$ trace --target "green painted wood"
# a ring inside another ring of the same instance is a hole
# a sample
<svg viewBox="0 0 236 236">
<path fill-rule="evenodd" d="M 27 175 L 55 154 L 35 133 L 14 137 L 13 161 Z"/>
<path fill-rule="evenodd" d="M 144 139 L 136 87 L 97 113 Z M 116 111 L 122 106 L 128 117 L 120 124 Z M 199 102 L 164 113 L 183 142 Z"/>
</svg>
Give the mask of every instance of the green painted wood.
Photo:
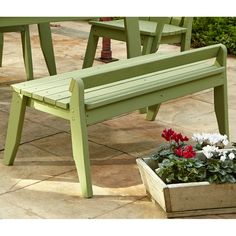
<svg viewBox="0 0 236 236">
<path fill-rule="evenodd" d="M 125 28 L 126 42 L 127 54 L 127 58 L 130 58 L 139 56 L 142 54 L 141 51 L 141 42 L 139 29 L 138 18 L 136 17 L 126 17 L 124 20 Z"/>
<path fill-rule="evenodd" d="M 71 131 L 72 143 L 73 155 L 75 162 L 80 182 L 82 195 L 88 198 L 93 196 L 90 168 L 89 150 L 88 143 L 87 124 L 86 119 L 86 115 L 84 103 L 84 91 L 83 82 L 80 80 L 72 80 L 70 87 L 70 90 L 72 94 L 70 104 L 70 119 Z"/>
<path fill-rule="evenodd" d="M 66 120 L 70 120 L 70 111 L 67 109 L 63 109 L 59 107 L 57 107 L 53 105 L 48 104 L 44 102 L 32 99 L 28 99 L 27 106 L 31 107 L 35 109 L 52 115 L 62 118 Z"/>
<path fill-rule="evenodd" d="M 174 87 L 181 83 L 181 84 L 189 82 L 195 80 L 212 76 L 212 75 L 221 74 L 225 71 L 221 68 L 215 69 L 209 70 L 203 71 L 205 70 L 197 71 L 190 72 L 186 75 L 182 74 L 178 74 L 174 76 L 170 77 L 160 78 L 160 82 L 158 77 L 152 77 L 153 81 L 146 81 L 149 79 L 141 79 L 137 81 L 129 83 L 127 80 L 127 86 L 116 86 L 112 89 L 103 90 L 104 93 L 99 96 L 96 96 L 96 92 L 90 99 L 86 99 L 86 107 L 88 110 L 108 104 L 117 102 L 121 100 L 125 100 L 136 96 L 140 96 L 144 93 L 151 93 L 151 92 L 163 89 L 167 87 Z"/>
<path fill-rule="evenodd" d="M 23 55 L 25 67 L 26 72 L 27 80 L 32 80 L 33 78 L 33 64 L 32 59 L 31 46 L 30 39 L 29 26 L 27 25 L 25 26 L 24 27 L 25 31 L 21 31 L 21 35 L 22 45 Z"/>
<path fill-rule="evenodd" d="M 223 82 L 224 78 L 218 75 L 217 75 L 206 78 L 201 79 L 203 80 L 193 81 L 190 83 L 181 84 L 178 86 L 168 88 L 151 93 L 147 94 L 143 94 L 142 96 L 134 97 L 127 100 L 123 100 L 119 102 L 109 104 L 105 106 L 99 107 L 97 109 L 87 110 L 87 121 L 88 125 L 94 124 L 102 121 L 110 119 L 116 116 L 134 111 L 144 107 L 152 106 L 158 104 L 180 97 L 184 96 L 211 88 L 214 86 L 220 86 Z M 224 132 L 228 135 L 230 133 Z"/>
<path fill-rule="evenodd" d="M 50 26 L 49 22 L 45 23 L 38 24 L 38 28 L 39 34 L 40 43 L 42 50 L 46 63 L 48 70 L 50 75 L 54 75 L 57 74 L 55 58 L 54 53 L 52 39 Z"/>
<path fill-rule="evenodd" d="M 105 67 L 106 65 L 100 70 L 97 69 L 95 72 L 90 75 L 86 76 L 81 76 L 84 82 L 86 88 L 102 85 L 107 83 L 107 79 L 108 77 L 110 82 L 114 82 L 132 77 L 138 76 L 144 74 L 151 73 L 153 72 L 184 65 L 187 63 L 185 62 L 191 63 L 216 57 L 219 51 L 219 46 L 214 45 L 204 50 L 203 48 L 195 49 L 194 54 L 186 52 L 160 56 L 158 58 L 161 60 L 157 60 L 156 55 L 148 55 L 143 56 L 143 60 L 140 58 L 131 58 L 127 63 L 123 62 L 113 62 L 111 67 Z"/>
<path fill-rule="evenodd" d="M 13 92 L 9 118 L 8 125 L 6 141 L 4 154 L 3 161 L 5 165 L 13 165 L 14 161 L 20 142 L 22 129 L 24 120 L 24 116 L 26 107 L 27 98 L 15 92 Z"/>
<path fill-rule="evenodd" d="M 95 59 L 96 50 L 99 38 L 95 33 L 96 31 L 96 29 L 94 29 L 94 26 L 91 26 L 91 30 L 89 36 L 87 44 L 89 45 L 85 53 L 85 58 L 87 59 L 83 61 L 83 68 L 87 68 L 92 66 L 93 65 L 94 57 Z"/>
<path fill-rule="evenodd" d="M 3 23 L 0 16 L 0 18 L 0 31 L 3 38 L 3 32 L 20 32 L 22 41 L 23 55 L 26 73 L 27 80 L 32 80 L 33 78 L 33 68 L 32 57 L 31 48 L 30 37 L 29 26 L 28 24 L 22 25 L 19 24 L 19 22 L 14 25 L 6 26 L 1 26 L 2 25 L 4 25 L 4 21 Z M 44 57 L 49 70 L 50 74 L 56 74 L 56 69 L 54 56 L 52 42 L 51 33 L 49 23 L 40 23 L 42 24 L 38 24 L 40 41 Z M 3 47 L 1 44 L 0 49 L 0 55 L 2 55 Z M 0 63 L 2 61 L 1 57 L 0 59 Z M 6 21 L 6 25 L 8 25 Z"/>
<path fill-rule="evenodd" d="M 226 58 L 227 52 L 225 46 L 219 44 L 199 49 L 159 56 L 155 54 L 136 57 L 130 59 L 109 64 L 90 68 L 79 71 L 70 72 L 59 75 L 13 85 L 13 98 L 6 143 L 6 149 L 4 155 L 4 161 L 6 165 L 13 164 L 20 138 L 25 110 L 26 105 L 41 111 L 69 120 L 71 127 L 73 154 L 81 186 L 81 192 L 84 197 L 93 197 L 89 155 L 87 126 L 99 122 L 145 107 L 148 107 L 147 119 L 154 120 L 161 103 L 190 94 L 212 88 L 214 88 L 214 101 L 215 111 L 220 132 L 229 136 L 227 94 Z"/>
<path fill-rule="evenodd" d="M 0 67 L 2 67 L 2 63 L 3 53 L 4 37 L 3 33 L 0 33 Z"/>
</svg>

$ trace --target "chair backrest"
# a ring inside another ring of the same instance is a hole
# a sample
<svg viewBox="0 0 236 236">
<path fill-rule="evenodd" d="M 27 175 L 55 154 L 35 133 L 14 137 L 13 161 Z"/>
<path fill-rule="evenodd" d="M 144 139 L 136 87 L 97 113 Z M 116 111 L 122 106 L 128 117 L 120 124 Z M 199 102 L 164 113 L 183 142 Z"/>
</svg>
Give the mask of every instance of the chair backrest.
<svg viewBox="0 0 236 236">
<path fill-rule="evenodd" d="M 177 26 L 189 28 L 192 24 L 193 17 L 165 17 L 168 19 L 166 23 L 167 24 L 175 25 Z M 163 17 L 143 17 L 143 20 L 148 20 L 150 21 L 159 22 L 159 20 Z"/>
</svg>

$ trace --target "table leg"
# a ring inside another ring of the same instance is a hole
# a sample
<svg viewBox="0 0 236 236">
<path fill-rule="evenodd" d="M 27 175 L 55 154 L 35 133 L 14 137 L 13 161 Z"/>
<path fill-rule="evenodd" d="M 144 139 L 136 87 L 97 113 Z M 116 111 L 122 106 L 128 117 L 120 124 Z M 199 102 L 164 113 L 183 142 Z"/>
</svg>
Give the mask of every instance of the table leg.
<svg viewBox="0 0 236 236">
<path fill-rule="evenodd" d="M 49 23 L 39 23 L 38 26 L 39 33 L 40 43 L 42 50 L 47 66 L 48 70 L 50 75 L 54 75 L 57 74 L 53 47 L 51 32 L 50 25 Z"/>
</svg>

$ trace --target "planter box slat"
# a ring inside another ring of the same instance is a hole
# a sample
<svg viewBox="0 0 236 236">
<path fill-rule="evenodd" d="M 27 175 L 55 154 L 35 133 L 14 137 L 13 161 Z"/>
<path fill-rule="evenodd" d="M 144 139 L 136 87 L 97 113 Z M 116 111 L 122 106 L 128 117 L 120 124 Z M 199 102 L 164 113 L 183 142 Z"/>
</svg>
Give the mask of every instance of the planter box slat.
<svg viewBox="0 0 236 236">
<path fill-rule="evenodd" d="M 168 217 L 194 216 L 201 215 L 215 214 L 232 213 L 236 213 L 236 184 L 211 184 L 207 182 L 190 183 L 172 184 L 165 184 L 156 174 L 149 166 L 146 162 L 150 160 L 149 158 L 138 158 L 137 162 L 140 172 L 142 180 L 146 188 L 146 190 L 151 196 L 166 212 Z"/>
</svg>

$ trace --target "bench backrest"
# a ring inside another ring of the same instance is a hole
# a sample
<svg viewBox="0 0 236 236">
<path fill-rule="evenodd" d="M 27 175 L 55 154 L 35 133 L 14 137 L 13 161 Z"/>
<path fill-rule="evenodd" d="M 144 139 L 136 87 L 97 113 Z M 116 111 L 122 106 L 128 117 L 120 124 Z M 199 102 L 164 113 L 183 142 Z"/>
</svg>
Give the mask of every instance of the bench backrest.
<svg viewBox="0 0 236 236">
<path fill-rule="evenodd" d="M 210 59 L 214 59 L 213 63 L 220 67 L 225 67 L 226 65 L 227 50 L 225 46 L 220 44 L 210 46 L 183 52 L 173 53 L 166 55 L 161 56 L 154 54 L 146 55 L 108 64 L 95 67 L 86 69 L 78 75 L 79 79 L 83 79 L 84 87 L 85 89 L 110 83 L 146 74 L 160 71 L 184 65 L 202 61 Z"/>
</svg>

